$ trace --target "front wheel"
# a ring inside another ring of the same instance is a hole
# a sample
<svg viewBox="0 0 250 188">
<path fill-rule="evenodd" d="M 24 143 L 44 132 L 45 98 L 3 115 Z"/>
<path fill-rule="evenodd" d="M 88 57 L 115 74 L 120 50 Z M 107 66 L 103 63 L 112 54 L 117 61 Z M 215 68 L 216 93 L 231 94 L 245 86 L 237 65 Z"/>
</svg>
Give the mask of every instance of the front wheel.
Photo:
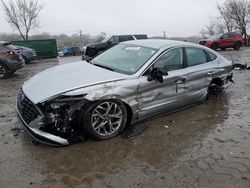
<svg viewBox="0 0 250 188">
<path fill-rule="evenodd" d="M 30 62 L 30 60 L 26 57 L 22 55 L 23 60 L 24 58 L 25 64 L 31 63 Z"/>
<path fill-rule="evenodd" d="M 108 139 L 116 136 L 122 132 L 127 122 L 127 112 L 125 107 L 123 103 L 117 100 L 108 100 L 104 101 L 101 101 L 97 103 L 95 103 L 89 106 L 84 113 L 82 117 L 81 125 L 90 137 L 101 140 Z"/>
<path fill-rule="evenodd" d="M 234 47 L 234 50 L 239 50 L 241 46 L 241 44 L 242 43 L 238 42 L 234 45 L 233 49 Z"/>
<path fill-rule="evenodd" d="M 211 47 L 214 51 L 218 51 L 216 50 L 220 47 L 219 46 L 217 43 L 213 43 Z"/>
</svg>

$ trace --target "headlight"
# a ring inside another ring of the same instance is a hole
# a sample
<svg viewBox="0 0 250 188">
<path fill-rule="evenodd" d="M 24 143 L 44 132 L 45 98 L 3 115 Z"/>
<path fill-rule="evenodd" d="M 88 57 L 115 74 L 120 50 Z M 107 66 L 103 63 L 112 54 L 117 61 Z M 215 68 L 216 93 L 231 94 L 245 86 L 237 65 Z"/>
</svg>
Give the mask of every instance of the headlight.
<svg viewBox="0 0 250 188">
<path fill-rule="evenodd" d="M 51 102 L 50 107 L 55 110 L 56 109 L 58 109 L 62 107 L 63 106 L 67 105 L 67 103 L 62 103 L 64 102 L 60 103 L 52 103 Z"/>
</svg>

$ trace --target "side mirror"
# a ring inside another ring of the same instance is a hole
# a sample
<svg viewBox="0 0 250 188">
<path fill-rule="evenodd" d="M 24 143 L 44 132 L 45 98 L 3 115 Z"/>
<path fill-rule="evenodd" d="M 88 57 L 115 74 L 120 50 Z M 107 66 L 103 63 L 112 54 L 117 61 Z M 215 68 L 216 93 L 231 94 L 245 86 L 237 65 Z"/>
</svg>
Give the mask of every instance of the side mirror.
<svg viewBox="0 0 250 188">
<path fill-rule="evenodd" d="M 168 74 L 166 71 L 165 73 L 159 69 L 157 68 L 153 68 L 153 70 L 151 72 L 149 78 L 148 76 L 148 81 L 151 81 L 156 80 L 160 82 L 161 83 L 163 83 L 163 76 L 169 75 Z"/>
</svg>

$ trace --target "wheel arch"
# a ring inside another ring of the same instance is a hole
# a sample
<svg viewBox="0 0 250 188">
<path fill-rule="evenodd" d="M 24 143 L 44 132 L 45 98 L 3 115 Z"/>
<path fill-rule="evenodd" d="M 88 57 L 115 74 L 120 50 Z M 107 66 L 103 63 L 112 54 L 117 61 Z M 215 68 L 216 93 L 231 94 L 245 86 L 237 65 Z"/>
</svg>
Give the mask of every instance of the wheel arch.
<svg viewBox="0 0 250 188">
<path fill-rule="evenodd" d="M 240 44 L 241 47 L 243 44 L 241 41 L 236 41 L 235 45 L 236 44 L 238 44 L 236 43 Z"/>
<path fill-rule="evenodd" d="M 219 86 L 222 86 L 224 84 L 222 79 L 219 77 L 215 77 L 211 80 L 210 85 L 215 84 Z"/>
<path fill-rule="evenodd" d="M 111 100 L 116 100 L 123 104 L 125 106 L 127 113 L 127 121 L 126 126 L 129 126 L 130 125 L 134 115 L 133 109 L 130 105 L 128 101 L 128 99 L 127 101 L 124 97 L 117 95 L 106 95 L 108 96 L 99 97 L 101 98 L 96 98 L 88 99 L 90 103 L 95 103 L 100 101 Z M 85 106 L 84 104 L 83 108 Z"/>
</svg>

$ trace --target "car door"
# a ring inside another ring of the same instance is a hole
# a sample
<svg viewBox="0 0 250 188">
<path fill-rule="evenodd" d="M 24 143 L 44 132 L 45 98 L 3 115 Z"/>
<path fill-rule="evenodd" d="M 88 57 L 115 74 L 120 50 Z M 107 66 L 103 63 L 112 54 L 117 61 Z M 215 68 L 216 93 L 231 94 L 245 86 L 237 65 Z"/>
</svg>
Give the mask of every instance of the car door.
<svg viewBox="0 0 250 188">
<path fill-rule="evenodd" d="M 204 99 L 208 91 L 208 88 L 212 80 L 217 73 L 218 72 L 217 65 L 216 56 L 210 52 L 205 51 L 204 49 L 193 47 L 186 47 L 185 49 L 185 53 L 187 60 L 188 67 L 186 70 L 187 74 L 187 78 L 189 82 L 189 85 L 187 99 L 188 99 L 190 103 L 194 103 Z"/>
<path fill-rule="evenodd" d="M 223 34 L 221 38 L 220 45 L 222 47 L 227 47 L 231 45 L 231 41 L 230 34 L 224 34 L 224 36 Z"/>
<path fill-rule="evenodd" d="M 186 72 L 184 58 L 183 53 L 184 55 L 184 48 L 176 48 L 169 50 L 161 55 L 149 68 L 144 75 L 139 78 L 139 82 L 138 95 L 137 99 L 139 103 L 139 118 L 142 119 L 149 116 L 156 114 L 174 110 L 175 109 L 185 105 L 186 104 L 185 97 L 188 87 L 186 77 Z M 150 76 L 150 71 L 155 68 L 160 70 L 168 74 L 163 76 L 163 81 L 161 84 L 157 79 L 152 80 Z"/>
</svg>

